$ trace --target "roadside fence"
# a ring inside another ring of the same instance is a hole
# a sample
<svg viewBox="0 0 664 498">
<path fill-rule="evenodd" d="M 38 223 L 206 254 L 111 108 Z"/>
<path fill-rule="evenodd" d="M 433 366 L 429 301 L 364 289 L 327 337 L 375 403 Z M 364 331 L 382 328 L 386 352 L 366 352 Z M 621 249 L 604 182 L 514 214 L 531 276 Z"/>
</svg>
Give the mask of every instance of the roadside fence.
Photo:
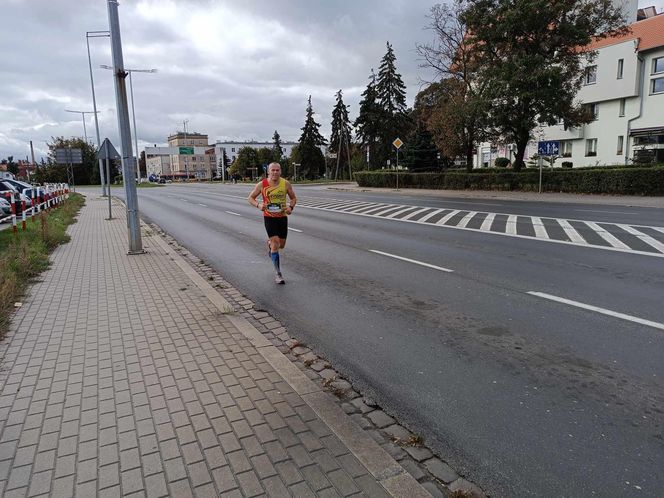
<svg viewBox="0 0 664 498">
<path fill-rule="evenodd" d="M 26 203 L 26 197 L 15 192 L 11 192 L 7 199 L 10 203 L 10 212 L 8 216 L 0 217 L 0 223 L 11 220 L 12 226 L 14 233 L 18 233 L 17 219 L 20 214 L 22 231 L 27 229 L 27 217 L 30 216 L 33 223 L 36 222 L 36 216 L 44 212 L 48 212 L 69 198 L 70 189 L 68 183 L 54 183 L 52 184 L 46 184 L 39 188 L 35 187 L 31 189 L 31 204 L 28 210 Z"/>
</svg>

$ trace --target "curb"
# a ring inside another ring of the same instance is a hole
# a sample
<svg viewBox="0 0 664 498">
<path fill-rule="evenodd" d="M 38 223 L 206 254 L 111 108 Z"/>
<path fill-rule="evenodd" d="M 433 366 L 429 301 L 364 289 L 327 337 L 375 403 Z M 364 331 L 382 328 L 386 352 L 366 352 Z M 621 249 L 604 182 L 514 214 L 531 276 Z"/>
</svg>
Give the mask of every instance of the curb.
<svg viewBox="0 0 664 498">
<path fill-rule="evenodd" d="M 331 399 L 329 394 L 321 389 L 299 369 L 278 349 L 273 345 L 245 318 L 234 314 L 232 305 L 197 273 L 185 259 L 170 247 L 168 243 L 157 233 L 151 230 L 152 238 L 203 293 L 216 308 L 225 315 L 238 330 L 244 335 L 263 357 L 349 449 L 354 456 L 360 461 L 383 488 L 392 496 L 398 497 L 405 496 L 412 498 L 431 498 L 431 494 L 415 479 L 386 451 L 362 429 Z M 141 221 L 143 228 L 149 229 L 148 225 Z"/>
</svg>

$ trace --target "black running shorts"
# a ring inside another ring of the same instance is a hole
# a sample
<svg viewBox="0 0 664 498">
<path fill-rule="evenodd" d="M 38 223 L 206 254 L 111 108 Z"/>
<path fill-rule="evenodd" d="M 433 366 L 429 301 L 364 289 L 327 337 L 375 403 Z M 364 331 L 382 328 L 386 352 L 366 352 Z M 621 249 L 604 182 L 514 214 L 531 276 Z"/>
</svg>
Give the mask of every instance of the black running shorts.
<svg viewBox="0 0 664 498">
<path fill-rule="evenodd" d="M 282 239 L 286 239 L 288 231 L 288 220 L 286 216 L 280 217 L 272 217 L 264 216 L 264 222 L 268 237 L 270 238 L 276 236 Z"/>
</svg>

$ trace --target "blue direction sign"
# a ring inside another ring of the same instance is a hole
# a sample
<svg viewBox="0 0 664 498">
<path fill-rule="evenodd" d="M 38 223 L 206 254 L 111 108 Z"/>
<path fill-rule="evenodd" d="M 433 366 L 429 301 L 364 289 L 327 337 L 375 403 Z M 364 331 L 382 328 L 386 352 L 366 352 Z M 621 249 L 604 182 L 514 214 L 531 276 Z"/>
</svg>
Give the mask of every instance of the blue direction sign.
<svg viewBox="0 0 664 498">
<path fill-rule="evenodd" d="M 547 156 L 555 156 L 559 155 L 560 147 L 560 141 L 538 141 L 538 155 Z"/>
</svg>

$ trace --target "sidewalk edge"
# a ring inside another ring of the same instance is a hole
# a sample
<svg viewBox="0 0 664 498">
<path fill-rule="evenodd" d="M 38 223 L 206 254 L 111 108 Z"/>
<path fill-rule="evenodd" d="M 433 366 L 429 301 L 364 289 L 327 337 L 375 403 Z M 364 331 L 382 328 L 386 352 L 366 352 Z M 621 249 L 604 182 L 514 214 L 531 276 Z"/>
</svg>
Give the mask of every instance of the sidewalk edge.
<svg viewBox="0 0 664 498">
<path fill-rule="evenodd" d="M 217 309 L 225 315 L 251 343 L 261 355 L 323 421 L 391 496 L 407 496 L 411 498 L 431 498 L 430 494 L 409 473 L 354 422 L 347 416 L 345 412 L 330 399 L 330 395 L 322 390 L 273 345 L 248 321 L 244 317 L 232 314 L 233 306 L 194 270 L 184 258 L 171 248 L 161 236 L 153 231 L 151 237 L 203 293 Z M 142 225 L 147 228 L 146 224 L 141 221 Z"/>
</svg>

